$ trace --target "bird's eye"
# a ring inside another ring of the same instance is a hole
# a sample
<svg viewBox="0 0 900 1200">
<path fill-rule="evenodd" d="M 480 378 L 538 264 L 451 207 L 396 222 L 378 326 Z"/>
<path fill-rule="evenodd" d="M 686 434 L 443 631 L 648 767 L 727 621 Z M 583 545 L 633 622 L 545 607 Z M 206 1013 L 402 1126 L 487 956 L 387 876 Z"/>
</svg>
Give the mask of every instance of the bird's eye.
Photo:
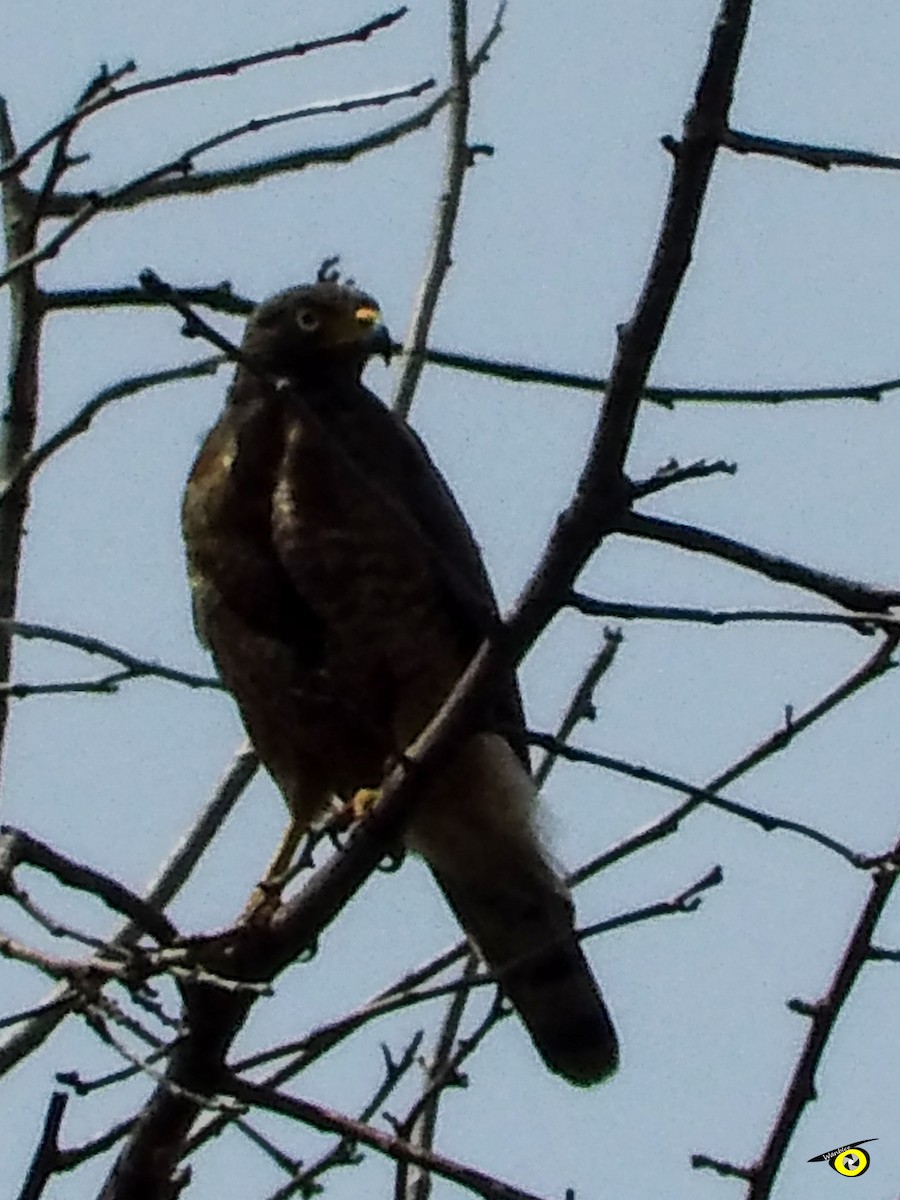
<svg viewBox="0 0 900 1200">
<path fill-rule="evenodd" d="M 316 312 L 308 308 L 300 308 L 296 314 L 296 322 L 301 330 L 308 333 L 315 331 L 318 327 L 320 323 L 319 317 Z"/>
</svg>

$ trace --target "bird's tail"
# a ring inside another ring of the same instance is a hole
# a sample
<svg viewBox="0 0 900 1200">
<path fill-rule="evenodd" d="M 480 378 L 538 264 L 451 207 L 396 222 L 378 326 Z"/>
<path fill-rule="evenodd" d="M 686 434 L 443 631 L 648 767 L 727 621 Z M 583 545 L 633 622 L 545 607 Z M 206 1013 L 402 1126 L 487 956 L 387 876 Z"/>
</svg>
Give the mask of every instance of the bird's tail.
<svg viewBox="0 0 900 1200">
<path fill-rule="evenodd" d="M 533 827 L 535 790 L 533 782 L 504 739 L 484 733 L 470 740 L 447 770 L 436 795 L 426 797 L 408 837 L 412 846 L 423 854 L 458 919 L 522 1018 L 540 1055 L 550 1069 L 581 1086 L 597 1082 L 614 1072 L 619 1058 L 613 1023 L 573 931 L 573 906 L 567 888 L 552 867 Z"/>
</svg>

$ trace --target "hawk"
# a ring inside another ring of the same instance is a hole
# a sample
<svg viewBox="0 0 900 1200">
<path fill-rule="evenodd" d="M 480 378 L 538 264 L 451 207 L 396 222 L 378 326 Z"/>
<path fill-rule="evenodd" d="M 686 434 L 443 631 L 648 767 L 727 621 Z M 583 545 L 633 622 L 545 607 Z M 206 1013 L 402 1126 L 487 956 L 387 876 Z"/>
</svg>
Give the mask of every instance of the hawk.
<svg viewBox="0 0 900 1200">
<path fill-rule="evenodd" d="M 361 383 L 367 358 L 392 346 L 375 300 L 352 285 L 320 274 L 319 282 L 282 291 L 258 306 L 249 318 L 223 413 L 206 438 L 189 476 L 183 503 L 183 526 L 196 627 L 235 698 L 254 747 L 285 797 L 292 821 L 271 872 L 284 872 L 301 835 L 336 796 L 348 801 L 376 789 L 388 769 L 434 716 L 499 616 L 477 543 L 449 488 L 418 437 Z M 511 1000 L 548 1067 L 578 1085 L 598 1082 L 617 1067 L 617 1041 L 610 1017 L 574 933 L 572 899 L 539 839 L 522 710 L 515 674 L 509 671 L 482 704 L 474 727 L 421 798 L 405 835 L 406 844 L 424 858 L 466 933 Z"/>
</svg>

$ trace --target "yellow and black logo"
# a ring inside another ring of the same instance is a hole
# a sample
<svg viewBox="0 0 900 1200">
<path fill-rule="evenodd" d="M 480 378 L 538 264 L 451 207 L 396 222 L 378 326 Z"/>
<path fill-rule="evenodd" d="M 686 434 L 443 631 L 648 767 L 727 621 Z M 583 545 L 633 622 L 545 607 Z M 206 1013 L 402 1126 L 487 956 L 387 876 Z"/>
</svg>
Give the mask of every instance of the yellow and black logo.
<svg viewBox="0 0 900 1200">
<path fill-rule="evenodd" d="M 857 1141 L 823 1153 L 808 1160 L 810 1162 L 826 1161 L 835 1171 L 844 1176 L 851 1178 L 860 1176 L 868 1169 L 871 1159 L 871 1155 L 860 1147 L 865 1143 L 879 1139 L 871 1138 Z"/>
</svg>

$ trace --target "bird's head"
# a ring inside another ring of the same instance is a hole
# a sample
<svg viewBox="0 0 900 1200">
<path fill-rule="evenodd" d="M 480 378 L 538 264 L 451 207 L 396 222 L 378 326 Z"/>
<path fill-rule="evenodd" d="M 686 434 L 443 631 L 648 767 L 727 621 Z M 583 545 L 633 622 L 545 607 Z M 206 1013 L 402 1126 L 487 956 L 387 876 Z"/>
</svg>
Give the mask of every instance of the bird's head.
<svg viewBox="0 0 900 1200">
<path fill-rule="evenodd" d="M 334 280 L 320 280 L 315 283 L 287 289 L 262 302 L 249 317 L 242 344 L 243 352 L 269 373 L 306 374 L 321 371 L 347 370 L 358 377 L 369 356 L 380 353 L 388 362 L 392 347 L 391 338 L 383 322 L 377 301 L 354 286 Z"/>
</svg>

